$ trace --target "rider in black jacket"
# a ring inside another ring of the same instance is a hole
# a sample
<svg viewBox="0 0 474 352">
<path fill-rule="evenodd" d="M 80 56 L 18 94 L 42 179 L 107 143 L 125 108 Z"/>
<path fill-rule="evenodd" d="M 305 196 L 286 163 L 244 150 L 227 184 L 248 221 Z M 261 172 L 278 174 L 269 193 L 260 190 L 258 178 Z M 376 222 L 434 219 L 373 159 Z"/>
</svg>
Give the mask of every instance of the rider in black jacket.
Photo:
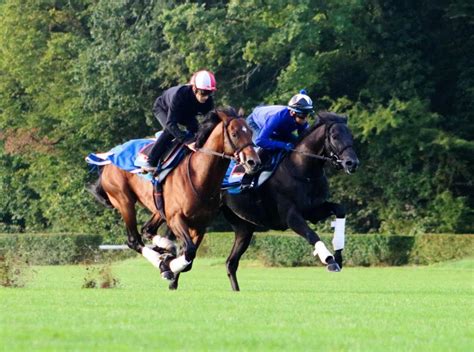
<svg viewBox="0 0 474 352">
<path fill-rule="evenodd" d="M 175 138 L 180 142 L 184 142 L 192 137 L 198 130 L 198 122 L 196 116 L 200 113 L 204 115 L 214 108 L 214 103 L 212 94 L 216 89 L 216 83 L 213 73 L 209 71 L 203 70 L 195 73 L 191 79 L 190 84 L 186 85 L 181 85 L 170 88 L 157 98 L 153 106 L 153 114 L 163 127 L 163 132 L 155 143 L 150 153 L 148 160 L 150 166 L 160 168 L 161 158 L 171 141 Z M 186 126 L 187 133 L 180 129 L 178 125 Z"/>
</svg>

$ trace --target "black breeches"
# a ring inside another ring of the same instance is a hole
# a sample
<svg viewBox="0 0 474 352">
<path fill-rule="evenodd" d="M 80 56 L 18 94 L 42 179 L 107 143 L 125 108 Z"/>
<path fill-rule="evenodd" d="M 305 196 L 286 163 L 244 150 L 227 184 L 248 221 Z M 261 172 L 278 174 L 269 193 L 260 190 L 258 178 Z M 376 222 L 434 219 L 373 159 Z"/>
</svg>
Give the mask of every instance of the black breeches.
<svg viewBox="0 0 474 352">
<path fill-rule="evenodd" d="M 171 142 L 174 138 L 174 136 L 166 130 L 163 130 L 161 134 L 153 146 L 150 152 L 149 157 L 149 164 L 152 166 L 156 166 L 167 149 Z"/>
</svg>

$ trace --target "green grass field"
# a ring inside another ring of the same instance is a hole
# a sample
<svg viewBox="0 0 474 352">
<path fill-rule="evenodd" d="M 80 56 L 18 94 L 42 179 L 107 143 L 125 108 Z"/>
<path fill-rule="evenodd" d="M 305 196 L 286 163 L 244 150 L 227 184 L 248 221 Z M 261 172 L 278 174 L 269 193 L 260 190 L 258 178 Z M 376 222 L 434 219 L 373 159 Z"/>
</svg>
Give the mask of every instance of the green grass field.
<svg viewBox="0 0 474 352">
<path fill-rule="evenodd" d="M 25 288 L 0 288 L 0 348 L 4 351 L 165 351 L 170 350 L 193 351 L 272 351 L 474 351 L 474 346 L 474 259 L 425 267 L 346 268 L 340 273 L 327 273 L 324 268 L 265 268 L 254 262 L 243 261 L 239 273 L 241 293 L 232 292 L 225 273 L 224 260 L 197 259 L 192 271 L 182 275 L 179 291 L 168 291 L 167 284 L 150 264 L 140 258 L 117 263 L 112 266 L 113 273 L 120 281 L 119 287 L 112 289 L 81 289 L 86 273 L 85 266 L 34 267 L 35 272 Z"/>
</svg>

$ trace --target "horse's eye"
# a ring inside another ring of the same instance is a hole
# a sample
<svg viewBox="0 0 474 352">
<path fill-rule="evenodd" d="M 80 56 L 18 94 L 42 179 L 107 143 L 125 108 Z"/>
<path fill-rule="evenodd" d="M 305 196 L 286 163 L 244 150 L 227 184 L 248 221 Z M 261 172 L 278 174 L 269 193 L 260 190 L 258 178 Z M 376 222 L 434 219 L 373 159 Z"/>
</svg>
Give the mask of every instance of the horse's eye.
<svg viewBox="0 0 474 352">
<path fill-rule="evenodd" d="M 235 132 L 231 133 L 231 135 L 232 138 L 237 138 L 238 136 L 239 135 Z"/>
</svg>

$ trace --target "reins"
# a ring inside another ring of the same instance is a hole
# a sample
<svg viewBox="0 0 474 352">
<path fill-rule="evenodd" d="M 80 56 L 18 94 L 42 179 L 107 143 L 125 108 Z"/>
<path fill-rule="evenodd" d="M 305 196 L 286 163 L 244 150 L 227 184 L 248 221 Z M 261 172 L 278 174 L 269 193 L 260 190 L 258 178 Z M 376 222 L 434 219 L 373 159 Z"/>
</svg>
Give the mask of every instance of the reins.
<svg viewBox="0 0 474 352">
<path fill-rule="evenodd" d="M 331 161 L 340 163 L 343 161 L 336 157 L 336 159 L 332 157 L 328 157 L 315 154 L 301 151 L 299 151 L 295 149 L 290 149 L 291 152 L 294 152 L 300 154 L 304 156 L 313 158 L 326 161 Z"/>
<path fill-rule="evenodd" d="M 227 122 L 223 122 L 223 132 L 225 140 L 227 140 L 231 146 L 234 151 L 234 155 L 229 155 L 225 154 L 225 152 L 220 153 L 206 148 L 196 148 L 192 151 L 201 152 L 205 154 L 217 156 L 223 159 L 227 159 L 231 160 L 238 161 L 238 157 L 234 156 L 239 154 L 243 149 L 249 146 L 255 146 L 253 142 L 250 142 L 244 145 L 239 148 L 236 147 L 229 135 L 227 128 L 229 124 L 229 122 L 233 120 L 234 119 L 232 119 Z"/>
<path fill-rule="evenodd" d="M 327 126 L 325 134 L 325 146 L 326 144 L 330 147 L 327 148 L 329 152 L 330 156 L 329 157 L 315 154 L 296 150 L 297 149 L 290 149 L 290 151 L 295 152 L 304 156 L 313 158 L 325 161 L 329 161 L 338 164 L 342 164 L 342 160 L 338 156 L 343 153 L 346 149 L 353 147 L 352 143 L 346 146 L 336 154 L 333 150 L 333 146 L 331 144 L 329 140 L 329 132 L 332 126 L 336 124 L 337 123 L 333 123 L 328 126 Z"/>
<path fill-rule="evenodd" d="M 226 122 L 223 122 L 223 127 L 224 143 L 225 145 L 226 140 L 228 141 L 234 151 L 234 155 L 227 155 L 224 151 L 221 153 L 205 148 L 196 148 L 190 149 L 194 152 L 201 152 L 208 155 L 212 155 L 217 156 L 223 159 L 235 160 L 238 164 L 239 158 L 235 156 L 239 154 L 243 149 L 249 146 L 254 146 L 254 143 L 252 142 L 247 143 L 239 148 L 235 145 L 229 135 L 227 128 L 229 124 L 233 119 L 233 118 Z M 194 194 L 198 199 L 200 196 L 194 185 L 192 181 L 190 164 L 193 153 L 192 152 L 189 156 L 187 163 L 187 173 L 188 179 Z M 216 196 L 212 196 L 208 199 L 213 200 Z"/>
</svg>

